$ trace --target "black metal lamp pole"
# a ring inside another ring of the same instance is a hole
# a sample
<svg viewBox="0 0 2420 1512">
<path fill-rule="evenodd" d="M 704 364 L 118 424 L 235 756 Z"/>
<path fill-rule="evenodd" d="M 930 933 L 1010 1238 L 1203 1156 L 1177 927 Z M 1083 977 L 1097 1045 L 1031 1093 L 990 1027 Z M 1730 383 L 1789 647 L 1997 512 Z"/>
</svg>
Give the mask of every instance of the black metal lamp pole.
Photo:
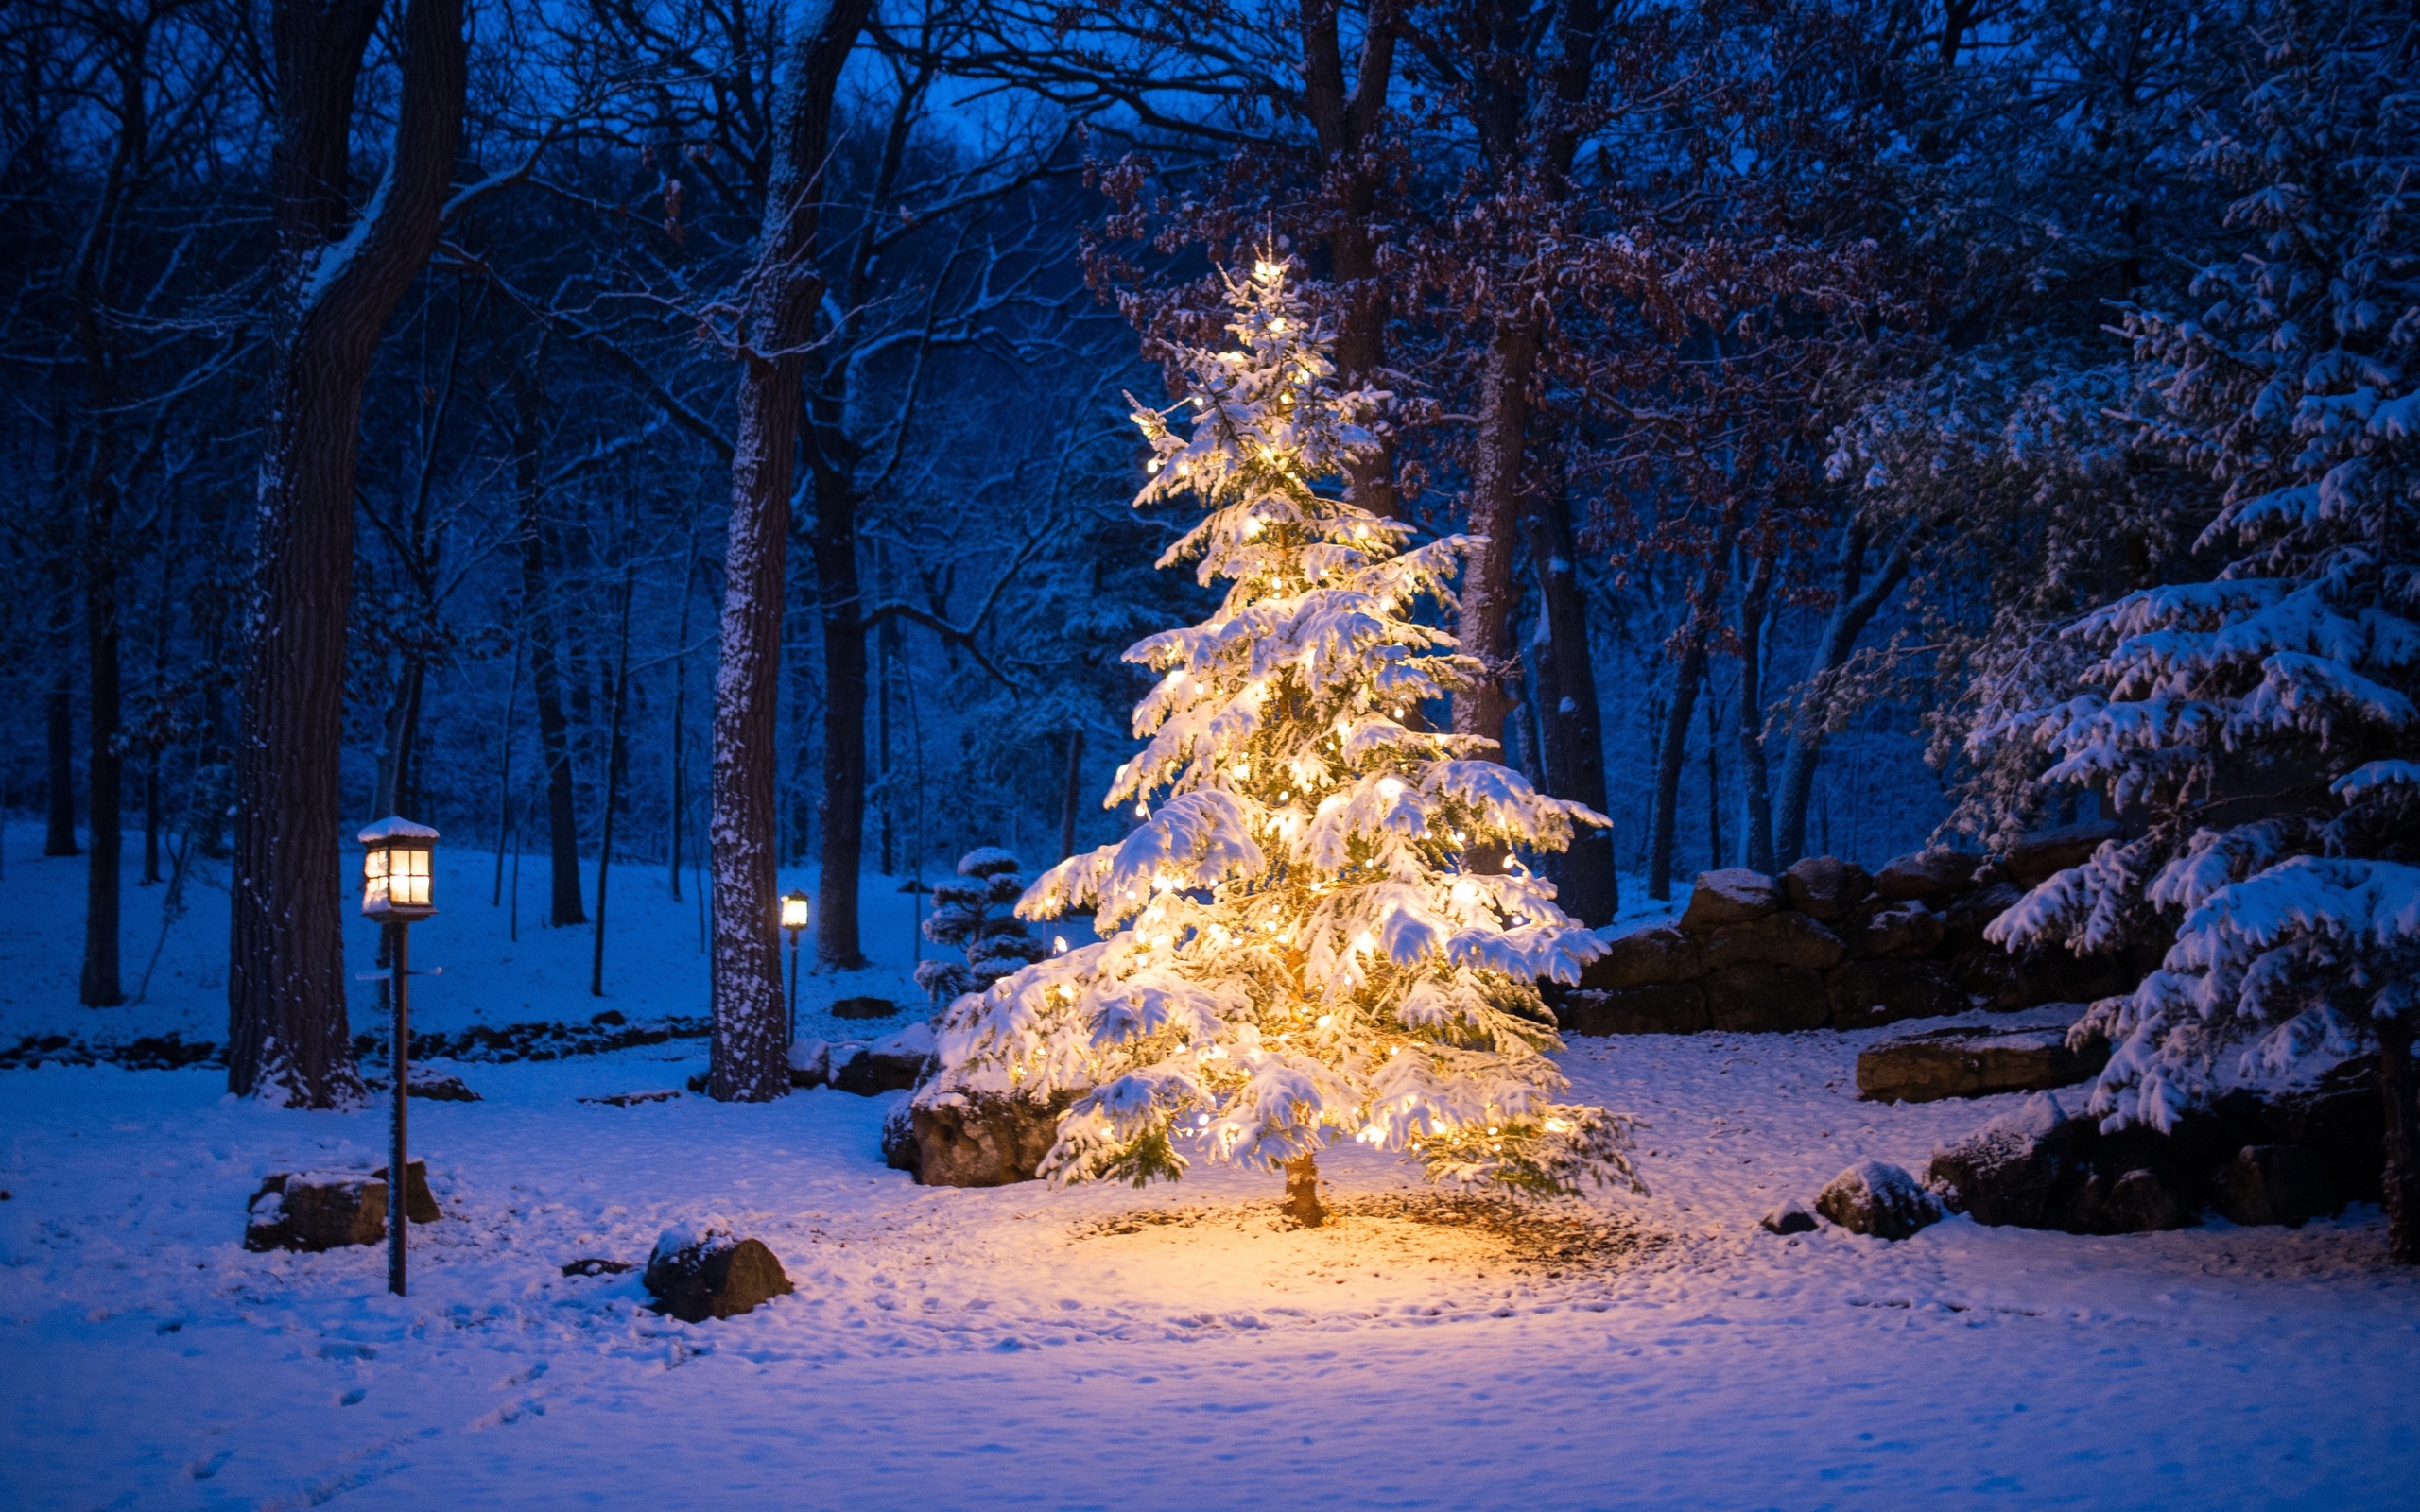
<svg viewBox="0 0 2420 1512">
<path fill-rule="evenodd" d="M 408 921 L 397 920 L 389 923 L 392 1005 L 390 1067 L 393 1081 L 389 1170 L 389 1291 L 399 1297 L 406 1296 L 409 1185 L 407 1157 L 408 1031 Z"/>
<path fill-rule="evenodd" d="M 407 1133 L 408 1065 L 408 926 L 432 915 L 433 846 L 439 832 L 398 816 L 390 816 L 362 830 L 358 837 L 364 848 L 362 913 L 385 928 L 390 970 L 390 1071 L 393 1082 L 388 1178 L 389 1291 L 399 1297 L 406 1294 L 407 1230 L 410 1197 Z"/>
<path fill-rule="evenodd" d="M 786 1014 L 788 1043 L 796 1042 L 796 1005 L 798 998 L 799 952 L 802 933 L 809 919 L 810 898 L 804 891 L 794 890 L 780 899 L 780 925 L 788 935 L 790 956 Z"/>
</svg>

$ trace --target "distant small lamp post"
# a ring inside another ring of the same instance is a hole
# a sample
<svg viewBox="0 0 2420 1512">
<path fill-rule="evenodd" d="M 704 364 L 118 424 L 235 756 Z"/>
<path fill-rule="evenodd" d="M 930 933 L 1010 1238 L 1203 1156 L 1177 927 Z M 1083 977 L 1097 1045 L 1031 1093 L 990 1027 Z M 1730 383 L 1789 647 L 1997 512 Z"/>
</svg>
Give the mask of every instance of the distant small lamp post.
<svg viewBox="0 0 2420 1512">
<path fill-rule="evenodd" d="M 390 964 L 392 1106 L 389 1166 L 389 1288 L 396 1296 L 405 1296 L 409 1179 L 407 1160 L 408 1023 L 408 925 L 432 916 L 432 860 L 437 830 L 392 816 L 361 830 L 358 837 L 364 847 L 362 914 L 387 928 Z"/>
<path fill-rule="evenodd" d="M 796 1037 L 796 1007 L 798 989 L 798 967 L 801 934 L 809 924 L 810 897 L 804 890 L 793 890 L 782 896 L 780 902 L 780 927 L 789 935 L 790 968 L 786 1004 L 790 1039 L 794 1043 Z"/>
</svg>

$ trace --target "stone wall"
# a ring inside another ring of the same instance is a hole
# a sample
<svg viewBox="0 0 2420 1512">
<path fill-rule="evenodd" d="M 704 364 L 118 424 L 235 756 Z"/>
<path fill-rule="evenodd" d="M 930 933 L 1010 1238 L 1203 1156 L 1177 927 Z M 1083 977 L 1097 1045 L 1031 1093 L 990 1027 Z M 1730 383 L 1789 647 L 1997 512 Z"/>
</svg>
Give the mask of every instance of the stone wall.
<svg viewBox="0 0 2420 1512">
<path fill-rule="evenodd" d="M 1582 1035 L 1858 1028 L 1984 1008 L 2006 1011 L 2101 997 L 2131 988 L 2157 960 L 2124 952 L 2082 958 L 2056 948 L 2010 953 L 1983 941 L 1983 929 L 2030 887 L 2085 858 L 2118 829 L 2089 823 L 2031 836 L 2001 860 L 1941 848 L 1900 857 L 1875 873 L 1830 856 L 1802 860 L 1776 878 L 1741 868 L 1701 873 L 1680 919 L 1616 937 L 1574 988 L 1548 988 L 1546 995 L 1565 1032 Z"/>
</svg>

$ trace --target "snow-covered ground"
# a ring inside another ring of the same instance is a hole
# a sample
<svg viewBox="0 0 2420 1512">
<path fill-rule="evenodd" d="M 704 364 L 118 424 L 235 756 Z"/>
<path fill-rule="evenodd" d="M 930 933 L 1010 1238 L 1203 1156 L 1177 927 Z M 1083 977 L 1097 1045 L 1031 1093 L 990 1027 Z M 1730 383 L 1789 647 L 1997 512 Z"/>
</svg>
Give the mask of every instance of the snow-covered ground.
<svg viewBox="0 0 2420 1512">
<path fill-rule="evenodd" d="M 688 1097 L 620 1108 L 579 1098 L 678 1087 L 704 1063 L 697 1040 L 554 1062 L 452 1065 L 486 1101 L 414 1104 L 414 1135 L 448 1216 L 416 1233 L 413 1296 L 385 1296 L 381 1251 L 251 1255 L 239 1247 L 245 1200 L 268 1170 L 378 1163 L 382 1117 L 277 1111 L 225 1098 L 220 1074 L 74 1066 L 0 1074 L 0 1506 L 457 1506 L 1038 1505 L 2388 1507 L 2409 1505 L 2420 1465 L 2420 1279 L 2384 1266 L 2375 1209 L 2295 1231 L 2226 1227 L 2100 1240 L 1945 1222 L 1896 1246 L 1829 1231 L 1786 1241 L 1755 1228 L 1755 1216 L 1866 1156 L 1911 1165 L 2007 1100 L 1885 1108 L 1855 1102 L 1851 1065 L 1867 1034 L 1579 1040 L 1566 1062 L 1583 1095 L 1642 1115 L 1647 1197 L 1607 1194 L 1508 1227 L 1429 1202 L 1394 1164 L 1356 1148 L 1322 1160 L 1342 1220 L 1319 1232 L 1277 1228 L 1274 1177 L 1208 1170 L 1157 1188 L 927 1190 L 881 1166 L 877 1128 L 890 1102 L 821 1090 L 758 1108 Z M 73 889 L 11 850 L 0 1035 L 108 1020 L 220 1037 L 203 944 L 182 956 L 189 985 L 137 1010 L 73 1007 Z M 648 1313 L 636 1275 L 564 1278 L 582 1257 L 641 1261 L 663 1227 L 715 1213 L 775 1249 L 799 1291 L 742 1318 L 690 1326 Z M 559 960 L 487 940 L 484 892 L 425 928 L 419 953 L 450 968 L 425 993 L 424 1018 L 586 1018 L 585 936 Z M 694 924 L 634 868 L 618 1007 L 697 1013 Z M 892 953 L 873 976 L 906 968 L 905 910 Z"/>
</svg>

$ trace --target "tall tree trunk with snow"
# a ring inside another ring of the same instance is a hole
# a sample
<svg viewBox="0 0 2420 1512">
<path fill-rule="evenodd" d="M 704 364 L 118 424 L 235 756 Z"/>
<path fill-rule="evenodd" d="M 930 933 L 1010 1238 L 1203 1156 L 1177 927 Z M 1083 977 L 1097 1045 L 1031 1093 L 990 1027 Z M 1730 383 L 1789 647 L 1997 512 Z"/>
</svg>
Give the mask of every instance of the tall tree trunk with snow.
<svg viewBox="0 0 2420 1512">
<path fill-rule="evenodd" d="M 1537 575 L 1547 634 L 1538 661 L 1541 674 L 1531 691 L 1540 727 L 1541 756 L 1550 793 L 1609 814 L 1599 707 L 1589 644 L 1585 595 L 1579 579 L 1567 478 L 1557 465 L 1525 516 L 1530 557 Z M 1559 906 L 1583 922 L 1596 926 L 1611 922 L 1620 905 L 1612 828 L 1578 830 L 1556 869 Z"/>
<path fill-rule="evenodd" d="M 1679 782 L 1688 739 L 1688 730 L 1705 667 L 1705 643 L 1703 627 L 1693 627 L 1678 660 L 1673 694 L 1667 710 L 1656 770 L 1654 808 L 1649 855 L 1649 897 L 1657 902 L 1669 901 L 1674 854 Z"/>
<path fill-rule="evenodd" d="M 714 1039 L 709 1091 L 718 1100 L 769 1101 L 787 1091 L 786 1016 L 775 919 L 778 855 L 777 710 L 789 507 L 804 399 L 803 377 L 823 286 L 815 267 L 821 174 L 828 151 L 834 91 L 870 9 L 870 0 L 816 0 L 798 22 L 775 113 L 773 154 L 758 254 L 749 275 L 750 300 L 740 335 L 744 346 L 714 722 L 712 781 Z"/>
<path fill-rule="evenodd" d="M 556 628 L 539 470 L 541 394 L 535 374 L 515 374 L 516 489 L 520 502 L 522 629 L 528 646 L 534 709 L 544 768 L 550 863 L 549 923 L 556 928 L 586 922 L 579 867 L 577 789 Z"/>
<path fill-rule="evenodd" d="M 349 593 L 353 573 L 355 459 L 363 387 L 383 326 L 437 244 L 464 111 L 466 68 L 462 0 L 411 0 L 399 26 L 402 55 L 396 122 L 386 177 L 356 219 L 346 197 L 355 87 L 381 0 L 276 0 L 269 21 L 276 65 L 274 180 L 280 246 L 274 353 L 240 695 L 231 927 L 229 1083 L 233 1091 L 317 1108 L 347 1105 L 362 1094 L 348 1039 L 341 931 L 338 776 Z"/>
</svg>

